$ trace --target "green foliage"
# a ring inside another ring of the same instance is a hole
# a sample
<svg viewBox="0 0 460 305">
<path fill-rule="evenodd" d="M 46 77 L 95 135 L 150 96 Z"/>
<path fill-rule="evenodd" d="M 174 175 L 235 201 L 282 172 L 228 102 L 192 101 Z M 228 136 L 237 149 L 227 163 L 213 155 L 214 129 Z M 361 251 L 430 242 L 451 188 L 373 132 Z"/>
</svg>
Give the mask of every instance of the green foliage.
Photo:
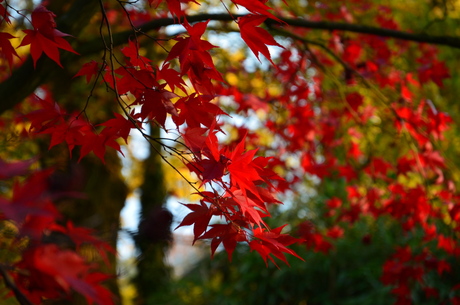
<svg viewBox="0 0 460 305">
<path fill-rule="evenodd" d="M 374 223 L 367 223 L 364 219 L 348 230 L 346 236 L 334 242 L 334 249 L 327 253 L 315 252 L 302 247 L 296 248 L 296 252 L 304 258 L 305 262 L 295 259 L 289 259 L 290 267 L 277 268 L 274 264 L 266 267 L 262 260 L 255 255 L 248 253 L 248 248 L 238 248 L 230 265 L 224 252 L 217 253 L 213 260 L 206 259 L 197 264 L 188 274 L 176 282 L 176 294 L 181 298 L 176 302 L 184 304 L 265 304 L 270 305 L 293 304 L 383 304 L 391 304 L 393 298 L 390 294 L 390 288 L 383 285 L 379 279 L 381 275 L 381 267 L 392 251 L 392 245 L 396 242 L 398 237 L 395 233 L 395 226 L 381 221 Z M 369 238 L 369 232 L 374 236 Z"/>
</svg>

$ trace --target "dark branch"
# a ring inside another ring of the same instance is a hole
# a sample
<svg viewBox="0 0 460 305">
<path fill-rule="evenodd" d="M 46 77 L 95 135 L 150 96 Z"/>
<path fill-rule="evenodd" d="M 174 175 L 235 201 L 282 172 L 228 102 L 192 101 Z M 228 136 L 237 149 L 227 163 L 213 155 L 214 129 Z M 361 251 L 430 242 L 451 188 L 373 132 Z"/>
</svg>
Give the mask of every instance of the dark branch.
<svg viewBox="0 0 460 305">
<path fill-rule="evenodd" d="M 23 294 L 10 277 L 7 272 L 4 268 L 4 266 L 0 266 L 0 276 L 3 277 L 4 283 L 6 287 L 12 290 L 19 304 L 24 305 L 33 305 L 31 301 Z"/>
<path fill-rule="evenodd" d="M 12 108 L 34 92 L 36 88 L 46 82 L 57 74 L 62 73 L 62 69 L 58 65 L 48 58 L 41 58 L 38 62 L 35 70 L 30 56 L 18 69 L 14 70 L 11 76 L 0 84 L 0 95 L 2 98 L 0 105 L 0 114 Z M 66 13 L 57 20 L 58 29 L 66 33 L 71 33 L 76 36 L 82 31 L 96 12 L 98 8 L 96 0 L 76 0 Z M 76 55 L 68 52 L 62 53 L 61 62 L 64 64 L 76 58 Z"/>
<path fill-rule="evenodd" d="M 36 70 L 33 70 L 32 62 L 29 58 L 25 64 L 15 71 L 12 76 L 0 85 L 0 96 L 2 96 L 2 103 L 0 103 L 0 113 L 1 113 L 11 108 L 29 95 L 40 85 L 47 81 L 52 73 L 59 73 L 60 68 L 48 59 L 41 59 Z M 411 33 L 363 25 L 344 23 L 321 21 L 310 21 L 303 19 L 279 18 L 285 22 L 288 26 L 322 30 L 335 30 L 366 34 L 410 41 L 440 45 L 460 49 L 460 38 L 451 36 L 435 36 L 424 34 Z M 82 56 L 96 53 L 104 49 L 100 37 L 90 41 L 80 42 L 76 45 L 76 49 Z M 214 14 L 200 14 L 186 17 L 190 23 L 210 20 L 217 21 L 231 21 L 244 15 Z M 139 28 L 144 33 L 174 24 L 179 24 L 179 20 L 171 18 L 161 18 L 150 21 Z M 113 46 L 118 46 L 126 42 L 133 33 L 132 29 L 127 31 L 120 32 L 113 35 Z M 81 20 L 75 23 L 70 22 L 72 16 L 79 15 L 83 9 L 75 6 L 75 10 L 69 10 L 64 19 L 68 25 L 82 24 Z M 64 52 L 62 59 L 63 65 L 67 62 L 75 60 L 75 55 Z M 266 24 L 273 27 L 282 25 L 273 20 L 267 19 Z M 94 0 L 88 1 L 80 0 L 75 3 L 81 2 L 87 6 L 90 2 L 94 7 Z M 21 88 L 21 90 L 12 90 L 12 88 Z M 74 35 L 77 35 L 72 31 L 68 31 Z"/>
<path fill-rule="evenodd" d="M 412 33 L 364 25 L 356 24 L 334 22 L 322 21 L 311 21 L 299 18 L 296 19 L 279 17 L 289 26 L 331 31 L 335 30 L 352 32 L 356 33 L 373 35 L 410 41 L 447 46 L 460 49 L 460 38 L 451 36 L 439 36 L 417 33 Z M 244 15 L 214 14 L 202 14 L 186 17 L 189 22 L 197 22 L 209 20 L 218 21 L 231 21 Z M 169 25 L 174 24 L 178 24 L 177 19 L 166 18 L 162 18 L 147 23 L 140 27 L 145 32 Z M 270 26 L 281 25 L 277 22 L 271 19 L 267 19 L 265 23 Z M 120 37 L 127 38 L 133 32 L 127 32 L 119 33 Z"/>
<path fill-rule="evenodd" d="M 404 40 L 409 41 L 447 46 L 460 49 L 460 38 L 451 36 L 441 36 L 416 33 L 412 33 L 388 29 L 364 25 L 356 24 L 334 22 L 322 21 L 310 21 L 302 19 L 297 19 L 279 18 L 291 26 L 311 29 L 330 30 L 337 30 L 379 36 Z M 267 20 L 266 23 L 270 25 L 275 25 L 279 23 L 272 20 Z"/>
</svg>

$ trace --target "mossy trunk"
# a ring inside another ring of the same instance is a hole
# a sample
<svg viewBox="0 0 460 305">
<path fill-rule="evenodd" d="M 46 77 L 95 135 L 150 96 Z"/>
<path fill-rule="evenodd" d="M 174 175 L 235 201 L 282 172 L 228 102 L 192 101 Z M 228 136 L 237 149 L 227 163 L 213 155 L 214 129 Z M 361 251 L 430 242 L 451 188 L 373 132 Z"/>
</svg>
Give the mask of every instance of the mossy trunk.
<svg viewBox="0 0 460 305">
<path fill-rule="evenodd" d="M 64 221 L 70 220 L 77 226 L 93 229 L 96 237 L 110 244 L 112 248 L 116 249 L 120 224 L 120 212 L 124 205 L 128 193 L 128 189 L 121 174 L 121 166 L 119 157 L 115 151 L 108 151 L 106 157 L 106 164 L 102 163 L 97 157 L 89 155 L 79 162 L 65 157 L 68 153 L 65 147 L 57 147 L 45 155 L 43 162 L 53 162 L 56 169 L 50 179 L 50 186 L 53 191 L 65 193 L 81 194 L 82 198 L 77 199 L 71 196 L 65 196 L 57 201 L 56 205 L 64 217 Z M 117 279 L 117 265 L 116 256 L 112 253 L 107 253 L 109 264 L 106 263 L 97 250 L 90 245 L 82 246 L 80 254 L 90 262 L 96 264 L 98 270 L 113 276 L 113 278 L 103 283 L 114 294 L 115 304 L 121 304 Z M 82 296 L 76 294 L 67 300 L 47 302 L 44 304 L 61 305 L 82 305 L 87 303 Z"/>
<path fill-rule="evenodd" d="M 156 153 L 162 149 L 158 144 L 151 144 L 156 146 L 151 147 L 149 156 L 144 162 L 144 181 L 141 187 L 141 212 L 138 232 L 135 238 L 136 246 L 140 253 L 137 263 L 137 274 L 133 281 L 137 289 L 136 305 L 167 304 L 169 283 L 170 281 L 170 268 L 165 261 L 165 254 L 171 239 L 171 233 L 170 228 L 172 221 L 172 215 L 164 206 L 166 199 L 166 188 L 165 188 L 161 157 Z M 152 125 L 152 137 L 159 137 L 159 129 Z"/>
</svg>

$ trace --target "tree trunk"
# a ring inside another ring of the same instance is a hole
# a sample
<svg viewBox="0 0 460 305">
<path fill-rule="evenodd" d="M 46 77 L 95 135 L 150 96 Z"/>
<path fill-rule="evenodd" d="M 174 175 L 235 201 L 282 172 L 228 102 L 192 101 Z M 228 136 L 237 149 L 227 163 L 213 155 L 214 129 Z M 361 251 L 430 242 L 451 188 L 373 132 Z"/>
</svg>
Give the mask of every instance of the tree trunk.
<svg viewBox="0 0 460 305">
<path fill-rule="evenodd" d="M 159 144 L 153 144 L 155 148 L 151 147 L 150 155 L 144 162 L 144 181 L 141 187 L 141 214 L 138 233 L 135 237 L 135 242 L 140 254 L 137 264 L 137 274 L 134 280 L 137 290 L 136 305 L 167 304 L 167 292 L 169 288 L 170 276 L 170 268 L 165 261 L 165 252 L 169 245 L 171 234 L 170 228 L 172 221 L 172 215 L 164 206 L 166 199 L 166 191 L 161 163 L 161 158 L 155 150 L 161 151 Z M 151 124 L 152 137 L 159 137 L 159 129 Z"/>
</svg>

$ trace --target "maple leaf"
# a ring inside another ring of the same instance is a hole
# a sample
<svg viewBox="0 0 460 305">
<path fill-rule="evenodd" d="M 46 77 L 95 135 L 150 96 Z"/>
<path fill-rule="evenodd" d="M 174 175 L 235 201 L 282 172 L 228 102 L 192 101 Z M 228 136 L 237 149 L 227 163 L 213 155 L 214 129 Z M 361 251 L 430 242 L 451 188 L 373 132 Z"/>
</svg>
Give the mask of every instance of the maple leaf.
<svg viewBox="0 0 460 305">
<path fill-rule="evenodd" d="M 96 76 L 100 71 L 99 70 L 99 65 L 98 63 L 94 61 L 90 61 L 90 62 L 84 64 L 74 77 L 81 76 L 86 76 L 86 82 L 89 83 L 92 77 Z"/>
<path fill-rule="evenodd" d="M 206 94 L 215 95 L 215 90 L 211 81 L 212 79 L 217 81 L 224 82 L 222 77 L 215 67 L 211 56 L 208 51 L 216 47 L 205 40 L 201 39 L 201 37 L 204 33 L 209 22 L 209 20 L 206 22 L 195 23 L 192 27 L 187 21 L 183 25 L 189 34 L 189 37 L 181 37 L 174 39 L 178 42 L 173 47 L 165 61 L 169 61 L 175 58 L 179 59 L 182 75 L 188 74 L 190 80 L 196 91 Z"/>
<path fill-rule="evenodd" d="M 84 131 L 85 129 L 91 131 L 91 129 L 88 122 L 80 119 L 69 121 L 61 121 L 53 126 L 52 126 L 41 132 L 41 133 L 46 134 L 51 134 L 51 139 L 49 149 L 50 149 L 54 146 L 64 142 L 67 144 L 71 157 L 74 146 L 82 144 L 81 140 L 83 137 Z"/>
<path fill-rule="evenodd" d="M 130 116 L 133 121 L 125 117 L 118 113 L 114 113 L 115 118 L 109 120 L 105 122 L 100 124 L 100 126 L 105 126 L 104 130 L 100 133 L 109 138 L 114 139 L 122 138 L 127 145 L 128 141 L 128 137 L 130 133 L 131 129 L 142 126 L 140 122 L 135 120 L 136 118 L 140 117 L 140 114 L 135 114 L 133 110 L 130 115 Z M 133 122 L 137 125 L 136 127 Z"/>
<path fill-rule="evenodd" d="M 220 107 L 210 102 L 210 100 L 214 98 L 211 96 L 203 96 L 197 95 L 194 93 L 191 95 L 180 99 L 175 103 L 175 107 L 179 110 L 178 116 L 174 116 L 173 120 L 177 126 L 179 126 L 186 122 L 189 128 L 198 128 L 203 125 L 209 128 L 215 123 L 216 117 L 218 115 L 228 115 L 220 109 Z"/>
<path fill-rule="evenodd" d="M 450 125 L 453 121 L 451 117 L 447 114 L 442 112 L 438 112 L 436 111 L 431 108 L 428 112 L 428 116 L 429 120 L 427 128 L 428 128 L 428 132 L 436 139 L 444 139 L 444 132 L 450 128 Z"/>
<path fill-rule="evenodd" d="M 133 94 L 137 98 L 142 96 L 146 90 L 153 90 L 165 88 L 166 84 L 160 85 L 155 77 L 154 72 L 149 70 L 143 69 L 136 69 L 133 67 L 120 67 L 114 71 L 117 76 L 115 76 L 117 90 L 119 95 L 123 95 L 129 92 Z M 104 81 L 107 82 L 113 89 L 115 85 L 111 69 L 106 69 L 104 76 Z M 118 75 L 122 77 L 120 79 Z"/>
<path fill-rule="evenodd" d="M 451 76 L 449 71 L 444 62 L 439 61 L 435 60 L 419 68 L 419 78 L 421 83 L 425 83 L 431 80 L 441 88 L 443 88 L 443 80 Z"/>
<path fill-rule="evenodd" d="M 245 136 L 231 153 L 227 153 L 227 158 L 232 161 L 229 162 L 228 171 L 229 171 L 232 183 L 239 187 L 246 197 L 246 191 L 248 190 L 261 199 L 256 187 L 255 182 L 258 181 L 263 181 L 259 174 L 258 170 L 258 165 L 254 161 L 254 157 L 257 151 L 258 150 L 252 150 L 244 153 L 244 148 Z"/>
<path fill-rule="evenodd" d="M 184 15 L 184 13 L 181 8 L 181 3 L 184 2 L 193 2 L 197 4 L 199 4 L 199 3 L 193 0 L 148 0 L 149 4 L 150 5 L 154 4 L 154 7 L 157 8 L 162 2 L 166 2 L 167 5 L 169 10 L 173 16 L 176 15 L 174 16 L 180 17 Z"/>
<path fill-rule="evenodd" d="M 320 178 L 327 177 L 330 173 L 331 167 L 330 160 L 326 160 L 326 161 L 322 163 L 318 163 L 315 159 L 314 157 L 309 154 L 304 154 L 301 160 L 301 164 L 304 170 L 309 173 L 313 174 L 319 177 Z"/>
<path fill-rule="evenodd" d="M 268 1 L 258 0 L 230 0 L 237 5 L 240 5 L 244 7 L 249 11 L 254 14 L 260 14 L 280 22 L 284 22 L 278 18 L 268 11 L 273 9 L 271 8 L 264 3 Z"/>
<path fill-rule="evenodd" d="M 77 54 L 78 54 L 63 37 L 69 36 L 71 35 L 63 33 L 56 29 L 56 24 L 54 20 L 55 15 L 44 7 L 39 5 L 31 14 L 32 24 L 34 28 L 33 30 L 23 30 L 26 35 L 19 46 L 19 47 L 29 45 L 30 43 L 30 52 L 32 56 L 35 68 L 38 60 L 41 56 L 43 52 L 61 67 L 63 67 L 60 61 L 60 56 L 58 48 Z"/>
<path fill-rule="evenodd" d="M 203 183 L 206 183 L 215 180 L 215 181 L 219 181 L 222 177 L 224 174 L 225 169 L 227 165 L 228 159 L 222 157 L 217 160 L 213 159 L 204 159 L 198 162 L 198 163 L 202 168 L 201 176 L 202 176 Z"/>
<path fill-rule="evenodd" d="M 257 198 L 252 199 L 244 195 L 240 189 L 236 189 L 229 193 L 225 194 L 226 197 L 228 197 L 227 204 L 232 203 L 236 206 L 238 211 L 240 211 L 245 218 L 251 223 L 257 224 L 259 226 L 263 226 L 268 227 L 262 219 L 262 217 L 270 216 L 269 215 L 268 211 L 264 205 L 257 202 Z"/>
<path fill-rule="evenodd" d="M 240 29 L 241 37 L 246 43 L 251 50 L 260 62 L 259 55 L 260 52 L 263 55 L 274 65 L 269 51 L 267 45 L 277 46 L 283 48 L 285 48 L 275 41 L 275 40 L 266 30 L 259 27 L 258 26 L 266 20 L 267 16 L 253 15 L 249 15 L 238 18 L 238 25 Z"/>
<path fill-rule="evenodd" d="M 373 158 L 370 163 L 368 167 L 364 170 L 370 175 L 373 176 L 377 176 L 381 175 L 382 177 L 386 176 L 388 171 L 392 169 L 392 166 L 382 158 Z"/>
<path fill-rule="evenodd" d="M 181 76 L 179 72 L 171 68 L 169 63 L 165 62 L 162 66 L 158 71 L 158 79 L 164 79 L 171 89 L 174 93 L 174 91 L 176 87 L 180 89 L 185 93 L 187 93 L 186 88 L 185 89 L 186 84 Z"/>
<path fill-rule="evenodd" d="M 348 151 L 347 153 L 347 157 L 350 159 L 354 159 L 359 160 L 359 156 L 360 158 L 363 154 L 362 151 L 361 151 L 358 143 L 352 142 L 351 141 L 351 146 Z"/>
<path fill-rule="evenodd" d="M 29 130 L 37 133 L 41 133 L 52 126 L 62 123 L 66 114 L 66 112 L 60 108 L 58 104 L 53 101 L 49 99 L 42 99 L 35 95 L 35 97 L 41 107 L 39 109 L 32 112 L 24 116 L 31 122 Z"/>
<path fill-rule="evenodd" d="M 185 143 L 190 150 L 191 151 L 195 154 L 199 154 L 206 144 L 206 137 L 203 135 L 206 133 L 207 129 L 203 128 L 186 128 L 184 132 L 181 133 L 182 138 L 184 139 Z"/>
<path fill-rule="evenodd" d="M 309 247 L 313 247 L 314 252 L 321 252 L 327 254 L 332 248 L 333 250 L 333 245 L 328 241 L 319 233 L 313 233 L 308 241 L 307 239 L 307 246 Z"/>
<path fill-rule="evenodd" d="M 348 114 L 350 112 L 352 111 L 357 112 L 359 107 L 363 104 L 363 96 L 360 94 L 356 92 L 354 92 L 346 95 L 346 101 L 348 105 L 351 109 L 351 111 L 348 108 L 347 110 Z"/>
<path fill-rule="evenodd" d="M 13 187 L 12 198 L 8 200 L 0 197 L 0 208 L 2 217 L 14 221 L 19 227 L 20 235 L 27 235 L 38 241 L 41 237 L 44 230 L 54 221 L 60 216 L 52 202 L 47 190 L 47 179 L 50 175 L 50 171 L 44 171 L 36 172 L 31 175 L 22 183 L 16 182 Z"/>
<path fill-rule="evenodd" d="M 204 184 L 213 180 L 219 181 L 224 174 L 225 169 L 230 162 L 230 159 L 224 155 L 224 149 L 219 149 L 218 141 L 216 136 L 216 132 L 214 129 L 214 125 L 212 125 L 206 137 L 200 135 L 202 129 L 193 128 L 193 133 L 188 136 L 186 135 L 186 142 L 193 146 L 198 144 L 200 148 L 195 146 L 195 153 L 196 161 L 188 163 L 189 170 L 196 173 L 200 177 Z M 191 139 L 193 142 L 189 142 Z"/>
<path fill-rule="evenodd" d="M 170 100 L 179 96 L 174 93 L 164 89 L 165 84 L 158 88 L 145 90 L 145 91 L 136 94 L 138 97 L 133 104 L 138 104 L 143 106 L 140 113 L 142 118 L 148 118 L 156 120 L 164 129 L 165 125 L 166 118 L 168 113 L 174 116 L 178 115 L 175 105 Z"/>
<path fill-rule="evenodd" d="M 337 239 L 343 236 L 344 232 L 344 230 L 340 227 L 336 225 L 336 226 L 333 227 L 329 229 L 328 230 L 326 234 L 329 237 L 333 239 Z"/>
<path fill-rule="evenodd" d="M 5 19 L 6 23 L 11 24 L 11 21 L 9 17 L 11 17 L 11 15 L 7 10 L 7 9 L 4 5 L 0 5 L 0 16 L 4 21 Z M 0 3 L 4 2 L 2 1 L 4 0 L 0 0 Z"/>
<path fill-rule="evenodd" d="M 89 267 L 81 256 L 74 252 L 69 250 L 60 250 L 56 244 L 47 244 L 35 249 L 34 254 L 33 252 L 35 266 L 38 270 L 55 278 L 55 279 L 63 289 L 68 291 L 71 286 L 73 281 L 88 271 Z"/>
<path fill-rule="evenodd" d="M 19 288 L 37 304 L 40 303 L 42 298 L 56 298 L 62 296 L 62 292 L 69 293 L 71 289 L 75 290 L 85 296 L 89 304 L 95 302 L 101 305 L 110 305 L 114 303 L 110 292 L 104 287 L 100 285 L 100 282 L 110 278 L 106 275 L 98 272 L 94 273 L 90 272 L 90 265 L 85 262 L 83 258 L 74 251 L 60 249 L 56 244 L 46 244 L 31 248 L 23 255 L 22 260 L 16 264 L 16 268 L 29 271 L 29 273 L 20 274 L 16 275 Z"/>
<path fill-rule="evenodd" d="M 192 210 L 192 212 L 188 214 L 176 228 L 176 229 L 182 226 L 194 225 L 193 231 L 194 233 L 194 239 L 193 243 L 205 232 L 211 219 L 212 215 L 212 211 L 206 204 L 202 199 L 200 205 L 196 204 L 182 204 Z M 213 196 L 215 195 L 211 193 Z"/>
<path fill-rule="evenodd" d="M 122 53 L 128 58 L 129 58 L 128 63 L 131 67 L 132 66 L 136 67 L 140 69 L 153 70 L 150 64 L 151 60 L 139 54 L 139 46 L 137 43 L 130 40 L 128 46 L 121 49 Z"/>
<path fill-rule="evenodd" d="M 28 172 L 29 168 L 36 160 L 37 159 L 32 159 L 23 161 L 11 162 L 6 162 L 0 159 L 0 180 L 8 179 L 12 178 L 16 176 L 24 175 Z"/>
<path fill-rule="evenodd" d="M 346 44 L 346 46 L 343 52 L 343 60 L 355 67 L 357 63 L 360 58 L 361 54 L 363 53 L 361 44 L 357 41 L 351 41 Z"/>
<path fill-rule="evenodd" d="M 456 240 L 452 238 L 444 236 L 445 235 L 438 235 L 437 238 L 438 238 L 438 242 L 437 247 L 451 254 L 453 254 L 457 251 L 455 251 L 458 246 Z"/>
<path fill-rule="evenodd" d="M 85 274 L 87 275 L 82 278 L 84 285 L 74 286 L 73 288 L 77 291 L 81 293 L 86 299 L 89 305 L 92 305 L 94 302 L 100 305 L 114 305 L 114 297 L 112 293 L 105 287 L 101 285 L 101 281 L 102 282 L 114 277 L 104 273 L 98 272 L 93 272 Z"/>
<path fill-rule="evenodd" d="M 187 22 L 183 25 L 189 34 L 189 37 L 180 37 L 175 39 L 177 42 L 170 51 L 165 61 L 169 61 L 174 58 L 179 58 L 181 65 L 181 70 L 183 74 L 187 72 L 193 66 L 192 63 L 194 60 L 190 58 L 193 52 L 197 52 L 196 56 L 200 58 L 204 64 L 206 64 L 213 67 L 212 58 L 208 53 L 204 52 L 212 49 L 216 47 L 207 41 L 200 38 L 205 32 L 209 20 L 205 22 L 199 22 L 192 26 Z"/>
<path fill-rule="evenodd" d="M 211 252 L 214 257 L 215 252 L 220 244 L 223 243 L 225 249 L 228 255 L 229 260 L 231 261 L 233 251 L 236 248 L 237 242 L 247 241 L 247 237 L 244 230 L 239 229 L 234 223 L 229 223 L 225 224 L 214 224 L 209 226 L 212 228 L 202 235 L 199 239 L 211 239 Z"/>
<path fill-rule="evenodd" d="M 346 181 L 350 181 L 358 177 L 356 170 L 350 165 L 345 165 L 343 166 L 338 166 L 337 168 L 340 176 L 345 177 Z"/>
<path fill-rule="evenodd" d="M 108 243 L 100 240 L 92 235 L 96 233 L 91 229 L 80 227 L 76 227 L 71 221 L 67 221 L 66 225 L 62 226 L 55 223 L 52 224 L 46 229 L 52 232 L 59 232 L 64 234 L 70 238 L 75 245 L 77 251 L 85 244 L 89 244 L 97 249 L 103 260 L 108 267 L 110 264 L 107 254 L 108 253 L 116 254 L 116 251 Z"/>
<path fill-rule="evenodd" d="M 278 267 L 272 255 L 277 258 L 281 260 L 288 265 L 289 265 L 284 254 L 285 253 L 290 254 L 302 260 L 304 260 L 292 250 L 286 247 L 288 246 L 300 241 L 300 240 L 290 236 L 286 234 L 281 234 L 282 230 L 286 225 L 273 229 L 269 231 L 265 229 L 260 228 L 256 228 L 253 233 L 255 239 L 249 242 L 250 249 L 258 252 L 267 264 L 267 258 L 269 259 Z"/>
<path fill-rule="evenodd" d="M 0 56 L 6 59 L 11 70 L 13 63 L 13 56 L 15 56 L 18 58 L 20 58 L 14 48 L 11 44 L 10 39 L 17 38 L 12 35 L 8 33 L 0 32 L 0 47 L 1 49 Z M 2 8 L 4 7 L 0 5 L 1 9 Z"/>
<path fill-rule="evenodd" d="M 105 134 L 101 133 L 95 133 L 90 125 L 86 125 L 85 127 L 80 129 L 77 140 L 79 145 L 81 145 L 79 162 L 85 156 L 92 151 L 104 164 L 105 162 L 104 157 L 106 150 L 106 146 L 110 146 L 120 152 L 121 152 L 120 145 L 111 137 Z"/>
</svg>

